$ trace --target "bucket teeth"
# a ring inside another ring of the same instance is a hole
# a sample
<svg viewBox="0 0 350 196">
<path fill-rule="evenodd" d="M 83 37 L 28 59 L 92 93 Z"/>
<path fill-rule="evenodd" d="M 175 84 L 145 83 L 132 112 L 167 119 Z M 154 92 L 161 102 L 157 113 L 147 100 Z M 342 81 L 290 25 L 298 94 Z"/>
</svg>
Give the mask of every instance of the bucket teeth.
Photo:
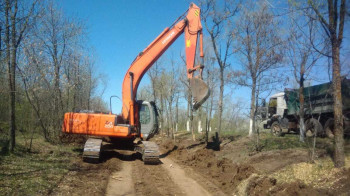
<svg viewBox="0 0 350 196">
<path fill-rule="evenodd" d="M 190 81 L 190 89 L 192 94 L 193 100 L 193 109 L 196 110 L 207 100 L 210 94 L 210 91 L 207 85 L 202 79 L 196 78 L 191 78 Z"/>
</svg>

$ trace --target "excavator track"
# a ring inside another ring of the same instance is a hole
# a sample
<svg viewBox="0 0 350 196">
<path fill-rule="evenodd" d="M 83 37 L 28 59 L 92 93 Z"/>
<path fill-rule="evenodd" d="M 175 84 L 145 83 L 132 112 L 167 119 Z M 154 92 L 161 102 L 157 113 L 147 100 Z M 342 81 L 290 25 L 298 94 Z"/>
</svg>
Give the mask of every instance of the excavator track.
<svg viewBox="0 0 350 196">
<path fill-rule="evenodd" d="M 84 162 L 93 163 L 97 163 L 101 160 L 100 159 L 102 144 L 102 139 L 93 138 L 89 138 L 86 142 L 84 146 L 83 156 L 83 160 Z"/>
<path fill-rule="evenodd" d="M 140 150 L 136 150 L 142 154 L 142 159 L 145 164 L 157 164 L 160 162 L 159 159 L 159 155 L 160 153 L 158 145 L 156 143 L 148 141 L 142 141 L 142 145 L 137 147 Z"/>
</svg>

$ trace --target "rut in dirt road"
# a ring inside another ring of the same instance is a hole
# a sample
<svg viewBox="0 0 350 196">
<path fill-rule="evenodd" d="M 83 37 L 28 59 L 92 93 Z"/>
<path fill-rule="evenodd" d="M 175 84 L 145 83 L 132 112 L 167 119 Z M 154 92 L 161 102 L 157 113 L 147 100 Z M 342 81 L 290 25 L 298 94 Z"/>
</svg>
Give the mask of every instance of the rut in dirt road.
<svg viewBox="0 0 350 196">
<path fill-rule="evenodd" d="M 134 186 L 131 175 L 132 171 L 132 165 L 127 163 L 128 162 L 123 162 L 121 165 L 121 171 L 116 172 L 112 173 L 109 177 L 109 180 L 106 191 L 106 196 L 112 196 L 121 195 L 126 196 L 135 195 Z"/>
<path fill-rule="evenodd" d="M 162 163 L 158 165 L 145 165 L 142 161 L 137 159 L 132 161 L 123 161 L 121 165 L 121 170 L 110 175 L 106 193 L 107 196 L 127 195 L 205 195 L 203 196 L 212 195 L 195 180 L 186 175 L 186 172 L 172 160 L 167 158 L 161 159 Z M 225 194 L 219 193 L 220 196 Z"/>
</svg>

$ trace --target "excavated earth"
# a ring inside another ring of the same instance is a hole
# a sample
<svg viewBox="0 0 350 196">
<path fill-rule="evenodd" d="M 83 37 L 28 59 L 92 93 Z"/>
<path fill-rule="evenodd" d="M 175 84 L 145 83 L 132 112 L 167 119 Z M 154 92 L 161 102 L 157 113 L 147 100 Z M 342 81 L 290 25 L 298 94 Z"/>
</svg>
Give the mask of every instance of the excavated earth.
<svg viewBox="0 0 350 196">
<path fill-rule="evenodd" d="M 174 141 L 165 137 L 157 136 L 153 139 L 161 148 L 161 163 L 157 165 L 144 165 L 139 155 L 129 150 L 121 150 L 107 149 L 104 153 L 102 163 L 96 164 L 88 164 L 78 160 L 74 163 L 75 167 L 70 171 L 52 193 L 52 195 L 350 195 L 350 168 L 337 170 L 332 177 L 319 179 L 323 183 L 327 183 L 327 188 L 314 186 L 301 180 L 286 181 L 280 180 L 275 176 L 292 165 L 307 164 L 308 151 L 300 149 L 290 149 L 251 153 L 248 147 L 249 139 L 244 137 L 230 138 L 224 138 L 220 145 L 220 152 L 215 145 L 208 145 L 200 141 L 193 142 L 189 136 L 179 137 Z"/>
</svg>

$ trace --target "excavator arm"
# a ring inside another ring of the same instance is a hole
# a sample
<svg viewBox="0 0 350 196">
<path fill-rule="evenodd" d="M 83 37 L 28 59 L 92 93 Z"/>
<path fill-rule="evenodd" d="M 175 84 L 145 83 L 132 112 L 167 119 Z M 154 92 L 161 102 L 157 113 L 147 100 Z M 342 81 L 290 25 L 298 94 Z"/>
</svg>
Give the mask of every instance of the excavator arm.
<svg viewBox="0 0 350 196">
<path fill-rule="evenodd" d="M 203 64 L 195 66 L 195 58 L 198 38 L 199 36 L 200 54 L 201 62 L 203 62 L 203 42 L 202 27 L 200 17 L 200 8 L 192 3 L 189 8 L 172 26 L 167 28 L 146 48 L 136 57 L 127 72 L 124 78 L 122 88 L 122 99 L 123 103 L 122 112 L 122 118 L 127 121 L 134 127 L 137 122 L 137 105 L 135 100 L 139 84 L 142 78 L 147 71 L 183 32 L 185 34 L 185 43 L 187 74 L 193 99 L 193 108 L 196 109 L 209 97 L 209 88 L 201 79 Z M 198 72 L 197 76 L 194 76 L 195 72 Z"/>
</svg>

